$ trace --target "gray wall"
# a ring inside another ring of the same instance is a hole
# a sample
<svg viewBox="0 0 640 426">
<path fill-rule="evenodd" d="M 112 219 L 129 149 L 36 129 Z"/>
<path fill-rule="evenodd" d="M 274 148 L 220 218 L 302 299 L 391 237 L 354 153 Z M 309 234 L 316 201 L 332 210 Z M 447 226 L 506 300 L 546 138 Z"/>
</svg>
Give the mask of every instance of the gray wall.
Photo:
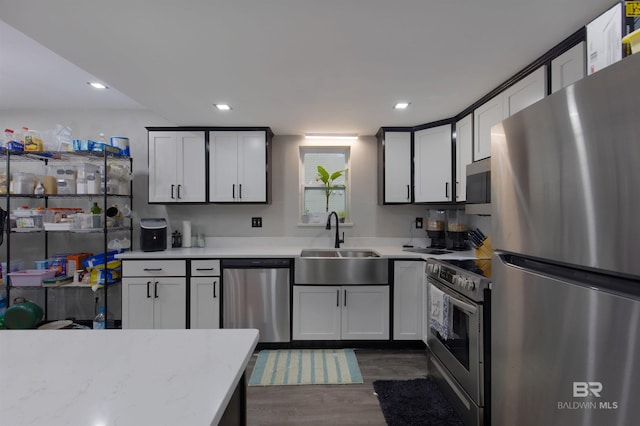
<svg viewBox="0 0 640 426">
<path fill-rule="evenodd" d="M 275 136 L 273 143 L 273 196 L 271 205 L 200 205 L 178 206 L 151 205 L 147 203 L 148 174 L 146 126 L 170 126 L 174 124 L 147 110 L 13 110 L 0 112 L 0 127 L 16 129 L 25 126 L 42 131 L 55 128 L 56 123 L 72 127 L 74 139 L 96 139 L 101 132 L 108 136 L 129 136 L 134 166 L 134 220 L 143 217 L 166 217 L 173 229 L 181 230 L 181 220 L 192 220 L 194 232 L 203 232 L 210 237 L 251 236 L 270 236 L 305 237 L 323 235 L 328 232 L 322 227 L 298 227 L 299 184 L 298 180 L 299 148 L 300 144 L 311 144 L 300 136 Z M 367 136 L 351 143 L 351 167 L 350 174 L 352 191 L 351 208 L 352 227 L 344 227 L 346 237 L 410 237 L 410 227 L 415 217 L 425 216 L 426 206 L 378 206 L 377 201 L 377 183 L 376 142 L 374 136 Z M 254 216 L 263 217 L 263 228 L 250 228 L 250 218 Z M 424 237 L 424 231 L 414 231 L 414 237 Z M 134 237 L 134 248 L 137 248 L 137 233 Z"/>
</svg>

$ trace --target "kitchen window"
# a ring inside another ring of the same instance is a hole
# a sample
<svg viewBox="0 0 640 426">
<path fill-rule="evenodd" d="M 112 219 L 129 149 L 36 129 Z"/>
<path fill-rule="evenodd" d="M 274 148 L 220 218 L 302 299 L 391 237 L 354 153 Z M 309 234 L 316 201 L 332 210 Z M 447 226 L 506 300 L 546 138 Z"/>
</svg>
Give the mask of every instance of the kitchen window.
<svg viewBox="0 0 640 426">
<path fill-rule="evenodd" d="M 317 147 L 305 146 L 300 148 L 300 217 L 302 223 L 319 224 L 325 225 L 326 221 L 326 196 L 325 185 L 321 180 L 317 180 L 319 165 L 325 168 L 330 175 L 337 171 L 347 170 L 338 178 L 331 183 L 342 187 L 338 189 L 334 189 L 329 197 L 329 203 L 328 212 L 335 211 L 342 222 L 350 222 L 349 213 L 350 200 L 349 169 L 349 158 L 350 148 L 345 146 Z"/>
</svg>

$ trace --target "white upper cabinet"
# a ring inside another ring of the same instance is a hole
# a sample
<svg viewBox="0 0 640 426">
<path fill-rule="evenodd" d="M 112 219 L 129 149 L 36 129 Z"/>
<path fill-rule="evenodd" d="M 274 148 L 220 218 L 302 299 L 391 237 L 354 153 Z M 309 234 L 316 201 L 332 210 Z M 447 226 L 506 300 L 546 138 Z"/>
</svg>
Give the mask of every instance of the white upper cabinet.
<svg viewBox="0 0 640 426">
<path fill-rule="evenodd" d="M 491 128 L 496 124 L 525 108 L 542 99 L 546 96 L 546 66 L 542 66 L 529 75 L 508 88 L 478 108 L 474 112 L 474 141 L 475 143 L 473 160 L 477 161 L 491 156 Z"/>
<path fill-rule="evenodd" d="M 551 61 L 551 92 L 553 93 L 576 82 L 584 77 L 586 73 L 585 50 L 585 43 L 581 42 Z"/>
<path fill-rule="evenodd" d="M 546 66 L 542 66 L 535 71 L 505 90 L 502 94 L 503 98 L 503 119 L 509 117 L 525 108 L 542 99 L 546 96 Z"/>
<path fill-rule="evenodd" d="M 502 94 L 499 94 L 478 108 L 474 112 L 474 141 L 473 160 L 477 161 L 491 156 L 491 127 L 503 120 L 503 109 Z"/>
<path fill-rule="evenodd" d="M 414 202 L 441 202 L 452 201 L 452 187 L 451 183 L 452 173 L 452 158 L 451 125 L 443 125 L 414 132 L 414 164 L 415 168 L 414 173 L 415 191 Z"/>
<path fill-rule="evenodd" d="M 383 170 L 383 181 L 380 187 L 384 190 L 380 196 L 381 204 L 394 204 L 411 203 L 411 132 L 390 131 L 382 133 L 379 143 L 381 166 Z"/>
<path fill-rule="evenodd" d="M 466 201 L 466 165 L 470 164 L 473 160 L 473 116 L 470 114 L 465 117 L 456 123 L 456 202 Z"/>
<path fill-rule="evenodd" d="M 210 151 L 209 149 L 210 169 L 209 181 L 210 185 L 209 201 L 214 202 L 267 202 L 267 143 L 265 131 L 210 131 L 209 135 Z"/>
<path fill-rule="evenodd" d="M 205 181 L 205 147 L 204 132 L 150 131 L 148 136 L 149 160 L 149 203 L 173 203 L 206 202 Z"/>
</svg>

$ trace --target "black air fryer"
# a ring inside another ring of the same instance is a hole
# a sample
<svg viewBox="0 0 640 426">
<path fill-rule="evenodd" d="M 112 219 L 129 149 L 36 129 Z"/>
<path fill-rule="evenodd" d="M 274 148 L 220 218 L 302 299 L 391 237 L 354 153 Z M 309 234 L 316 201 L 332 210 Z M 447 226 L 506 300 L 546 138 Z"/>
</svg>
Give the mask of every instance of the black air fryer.
<svg viewBox="0 0 640 426">
<path fill-rule="evenodd" d="M 164 251 L 167 247 L 167 221 L 163 218 L 144 218 L 140 220 L 141 233 L 140 231 L 140 244 L 141 250 L 146 252 L 157 251 Z"/>
</svg>

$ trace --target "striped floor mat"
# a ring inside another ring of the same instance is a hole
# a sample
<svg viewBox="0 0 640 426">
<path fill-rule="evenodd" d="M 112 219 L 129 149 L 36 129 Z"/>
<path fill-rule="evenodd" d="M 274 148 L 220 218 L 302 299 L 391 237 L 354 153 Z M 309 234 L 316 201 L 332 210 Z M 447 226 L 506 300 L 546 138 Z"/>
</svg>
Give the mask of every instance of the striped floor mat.
<svg viewBox="0 0 640 426">
<path fill-rule="evenodd" d="M 353 349 L 286 349 L 284 350 L 264 350 L 260 351 L 249 381 L 249 386 L 292 385 L 313 384 L 340 384 L 363 383 L 362 376 Z"/>
</svg>

